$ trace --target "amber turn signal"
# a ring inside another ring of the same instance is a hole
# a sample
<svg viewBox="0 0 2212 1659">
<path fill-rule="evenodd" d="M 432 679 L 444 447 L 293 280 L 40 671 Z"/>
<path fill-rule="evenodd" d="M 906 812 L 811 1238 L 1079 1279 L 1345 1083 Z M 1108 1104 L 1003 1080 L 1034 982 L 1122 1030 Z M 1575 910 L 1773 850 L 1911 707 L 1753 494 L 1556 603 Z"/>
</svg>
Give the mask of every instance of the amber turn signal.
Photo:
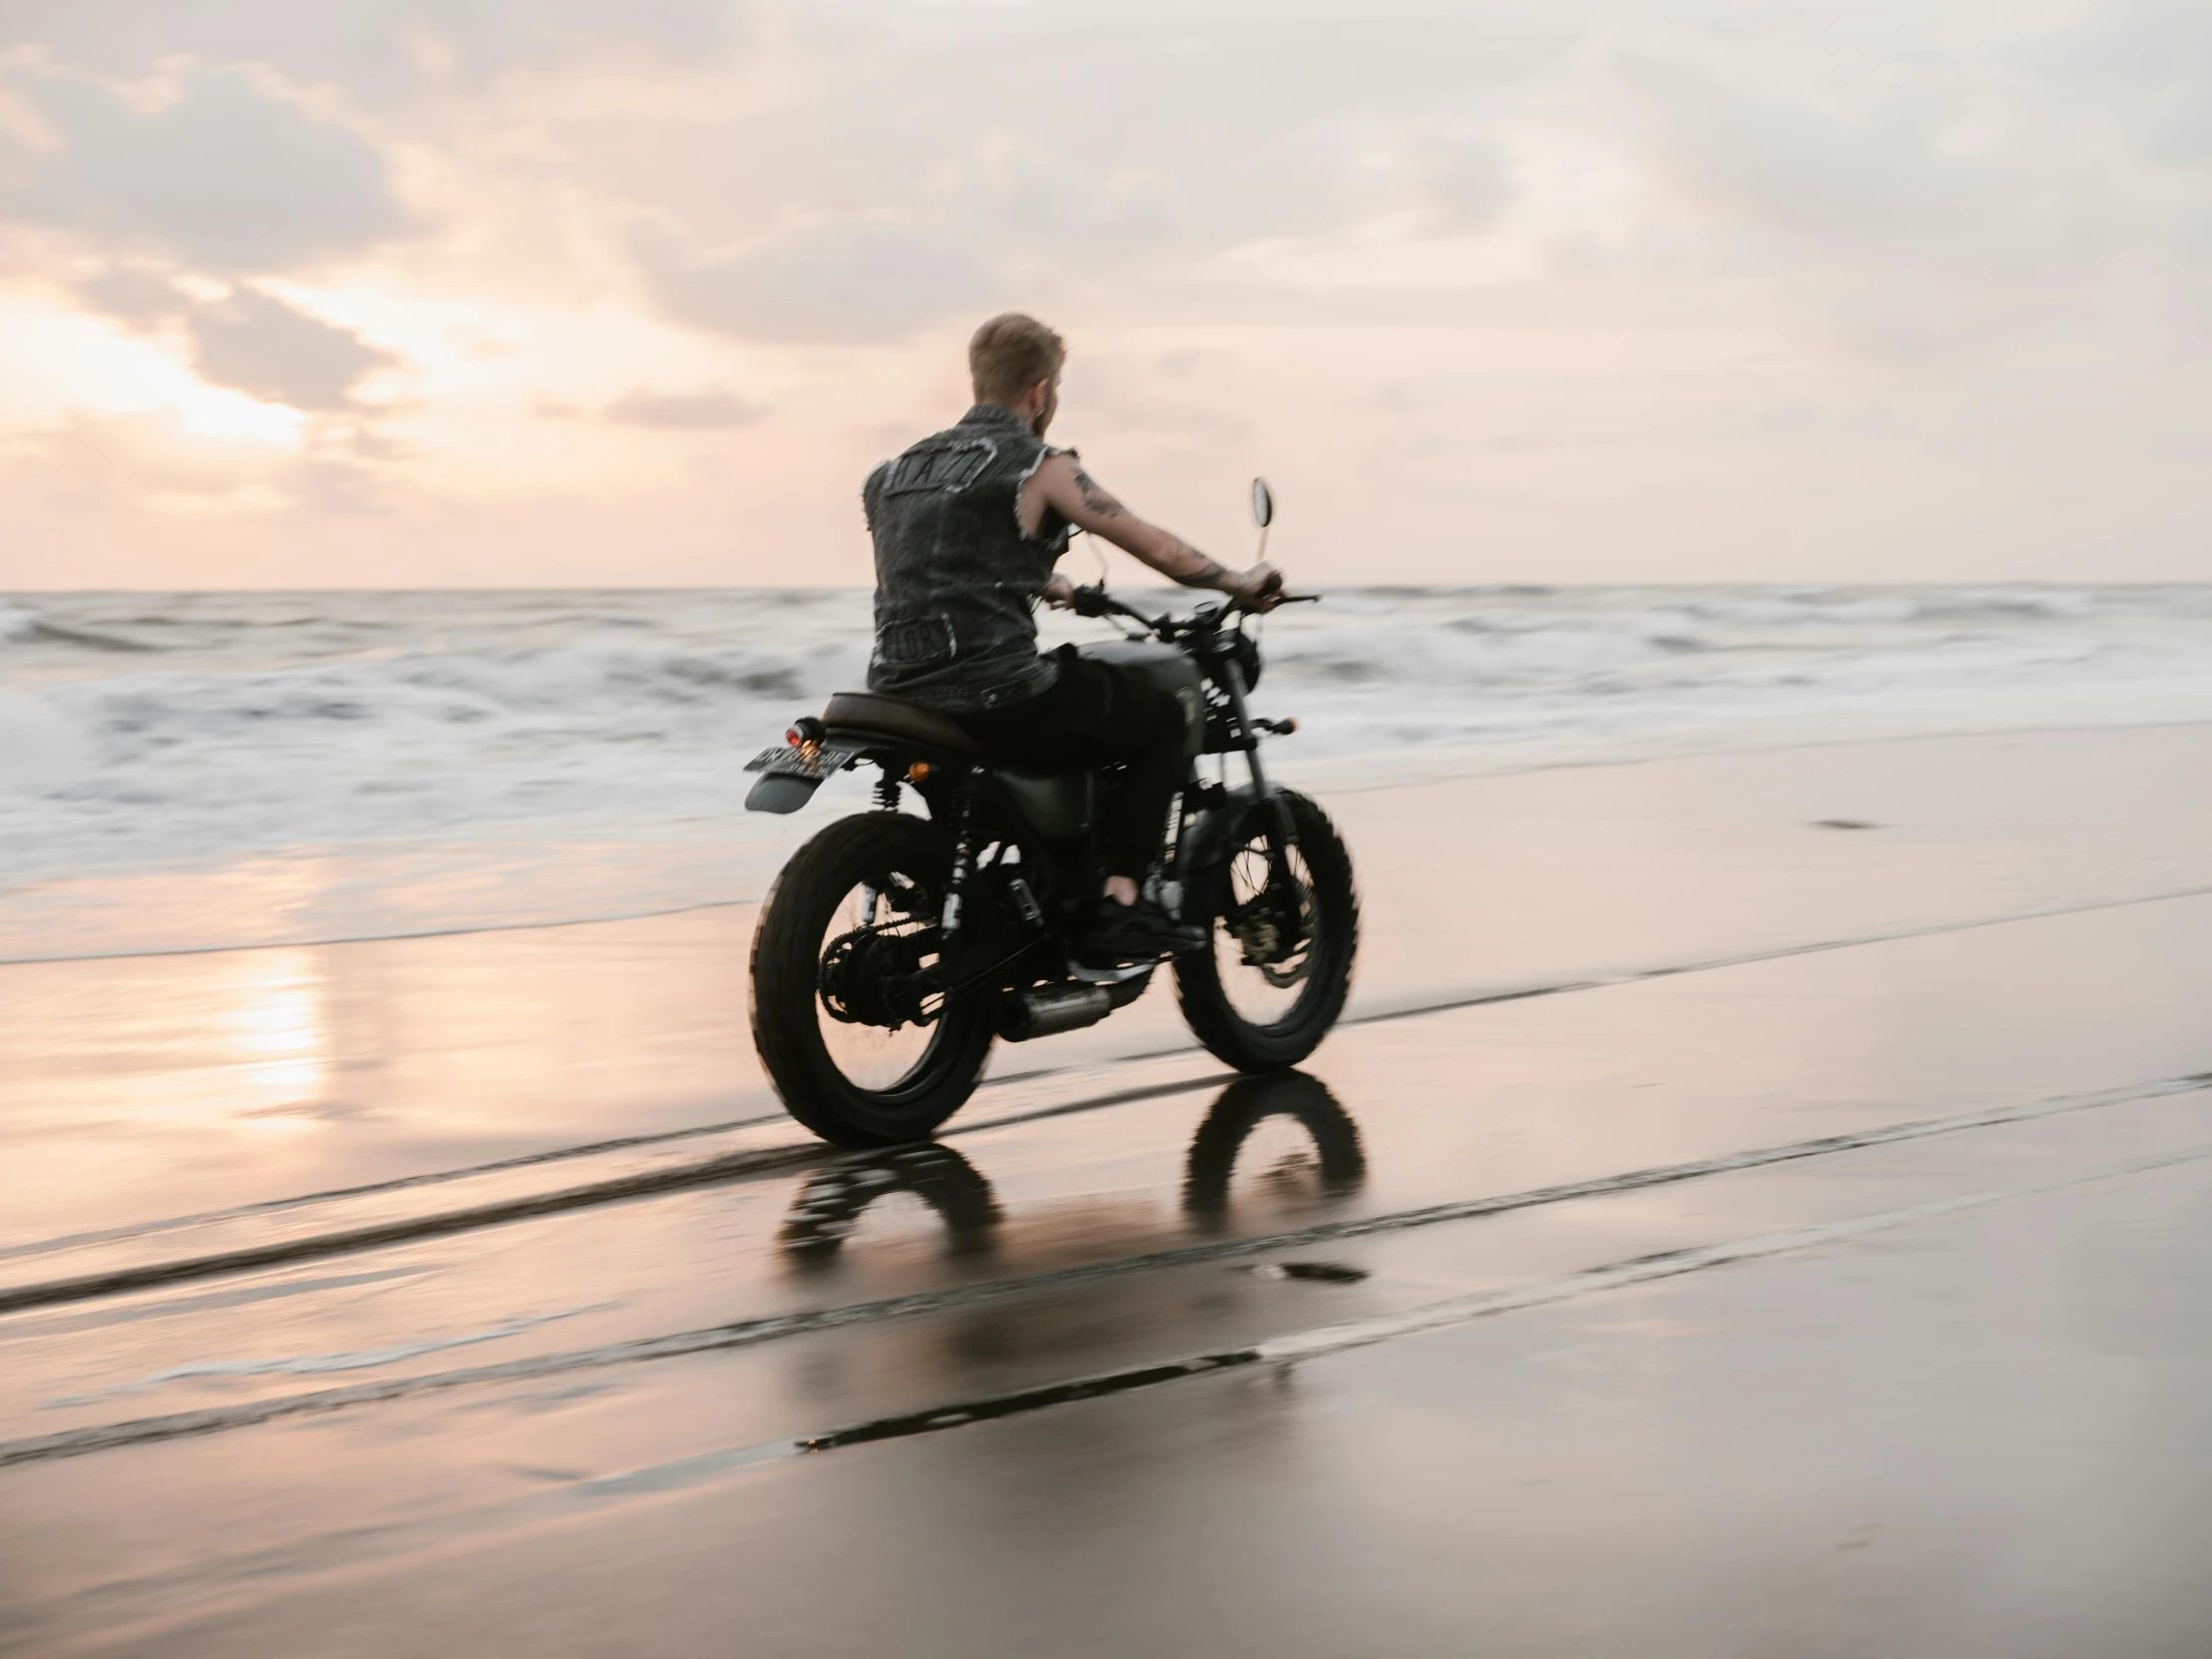
<svg viewBox="0 0 2212 1659">
<path fill-rule="evenodd" d="M 910 764 L 905 776 L 910 784 L 919 785 L 926 782 L 932 771 L 928 763 L 918 761 Z"/>
</svg>

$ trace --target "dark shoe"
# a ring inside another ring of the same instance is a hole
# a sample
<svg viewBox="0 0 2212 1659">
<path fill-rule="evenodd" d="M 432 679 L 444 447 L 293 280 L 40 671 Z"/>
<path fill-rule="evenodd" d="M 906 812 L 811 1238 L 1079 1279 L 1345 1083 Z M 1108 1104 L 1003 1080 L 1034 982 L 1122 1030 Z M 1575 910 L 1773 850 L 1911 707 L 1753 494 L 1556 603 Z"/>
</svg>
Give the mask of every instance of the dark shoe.
<svg viewBox="0 0 2212 1659">
<path fill-rule="evenodd" d="M 1148 898 L 1127 906 L 1103 897 L 1075 953 L 1082 961 L 1094 965 L 1142 961 L 1201 947 L 1207 940 L 1206 930 L 1180 923 Z"/>
</svg>

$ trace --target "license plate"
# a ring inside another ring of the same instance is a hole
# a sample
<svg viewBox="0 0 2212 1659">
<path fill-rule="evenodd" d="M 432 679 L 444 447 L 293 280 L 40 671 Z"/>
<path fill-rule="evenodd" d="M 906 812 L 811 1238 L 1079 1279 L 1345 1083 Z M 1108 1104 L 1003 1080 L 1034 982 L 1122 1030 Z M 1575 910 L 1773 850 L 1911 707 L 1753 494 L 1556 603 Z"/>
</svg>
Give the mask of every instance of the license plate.
<svg viewBox="0 0 2212 1659">
<path fill-rule="evenodd" d="M 819 782 L 847 765 L 860 752 L 857 748 L 824 744 L 797 748 L 778 746 L 764 751 L 744 768 L 748 772 L 761 772 L 771 776 L 793 777 Z"/>
</svg>

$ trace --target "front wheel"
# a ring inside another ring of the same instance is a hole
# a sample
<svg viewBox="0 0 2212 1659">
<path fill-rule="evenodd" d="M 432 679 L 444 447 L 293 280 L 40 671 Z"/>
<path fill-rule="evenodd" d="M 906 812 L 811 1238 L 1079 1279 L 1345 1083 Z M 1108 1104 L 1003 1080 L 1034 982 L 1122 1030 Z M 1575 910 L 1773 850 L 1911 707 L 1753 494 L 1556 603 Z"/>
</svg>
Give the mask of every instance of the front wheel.
<svg viewBox="0 0 2212 1659">
<path fill-rule="evenodd" d="M 938 917 L 951 868 L 951 849 L 938 828 L 909 816 L 879 812 L 840 820 L 806 843 L 778 876 L 761 913 L 752 949 L 752 1024 L 756 1045 L 772 1083 L 792 1115 L 813 1132 L 840 1146 L 877 1147 L 925 1139 L 970 1097 L 993 1038 L 987 998 L 909 997 L 912 975 L 935 960 Z"/>
<path fill-rule="evenodd" d="M 1295 1067 L 1316 1049 L 1343 1011 L 1357 949 L 1359 908 L 1350 855 L 1331 821 L 1317 804 L 1296 792 L 1282 791 L 1297 836 L 1295 845 L 1279 848 L 1274 811 L 1264 803 L 1249 805 L 1219 863 L 1197 883 L 1212 930 L 1209 945 L 1176 958 L 1177 997 L 1186 1022 L 1204 1046 L 1221 1060 L 1245 1072 Z"/>
</svg>

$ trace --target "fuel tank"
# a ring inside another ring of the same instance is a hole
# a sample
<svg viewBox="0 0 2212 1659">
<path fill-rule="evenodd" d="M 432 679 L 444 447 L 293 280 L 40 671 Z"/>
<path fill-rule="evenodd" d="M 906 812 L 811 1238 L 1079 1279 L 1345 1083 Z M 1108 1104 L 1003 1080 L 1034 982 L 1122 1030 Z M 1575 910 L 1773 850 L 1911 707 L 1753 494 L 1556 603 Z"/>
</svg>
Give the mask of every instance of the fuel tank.
<svg viewBox="0 0 2212 1659">
<path fill-rule="evenodd" d="M 1203 678 L 1197 664 L 1182 651 L 1151 641 L 1119 641 L 1082 646 L 1079 654 L 1085 658 L 1104 662 L 1174 695 L 1184 712 L 1186 760 L 1199 755 L 1205 736 Z"/>
</svg>

